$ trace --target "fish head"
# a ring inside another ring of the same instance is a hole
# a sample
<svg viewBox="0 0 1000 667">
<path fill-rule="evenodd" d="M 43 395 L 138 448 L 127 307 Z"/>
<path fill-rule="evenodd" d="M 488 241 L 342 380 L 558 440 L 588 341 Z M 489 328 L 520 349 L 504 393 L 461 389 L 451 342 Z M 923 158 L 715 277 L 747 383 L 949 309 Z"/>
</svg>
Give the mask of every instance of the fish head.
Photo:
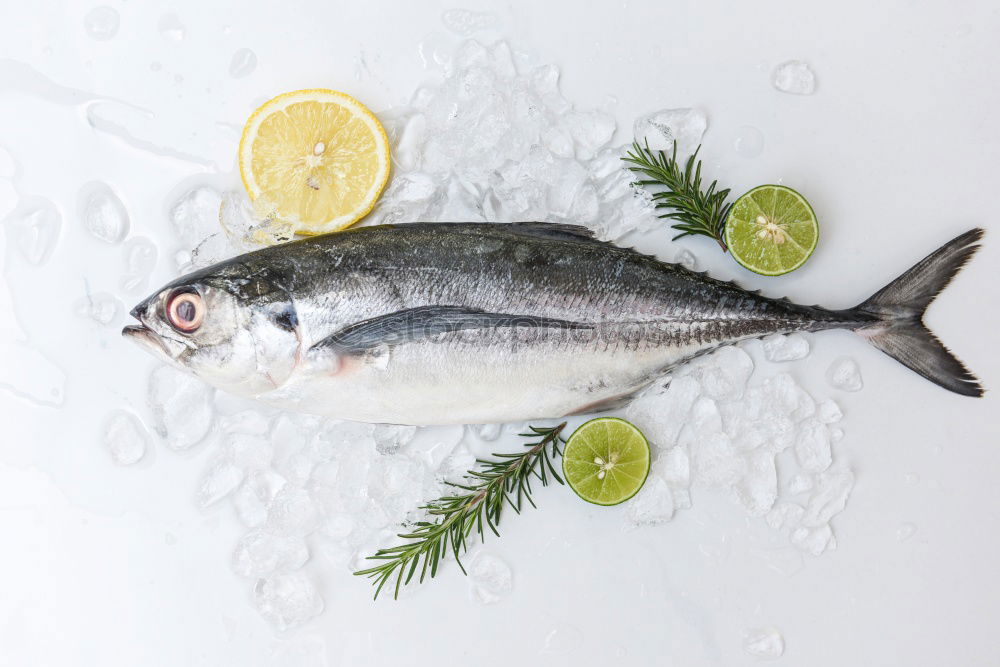
<svg viewBox="0 0 1000 667">
<path fill-rule="evenodd" d="M 293 304 L 272 287 L 262 290 L 262 281 L 240 277 L 229 267 L 218 272 L 196 272 L 170 283 L 135 306 L 130 313 L 140 324 L 123 327 L 122 334 L 162 361 L 192 373 L 212 385 L 238 395 L 255 396 L 275 388 L 288 378 L 295 366 L 299 339 Z"/>
</svg>

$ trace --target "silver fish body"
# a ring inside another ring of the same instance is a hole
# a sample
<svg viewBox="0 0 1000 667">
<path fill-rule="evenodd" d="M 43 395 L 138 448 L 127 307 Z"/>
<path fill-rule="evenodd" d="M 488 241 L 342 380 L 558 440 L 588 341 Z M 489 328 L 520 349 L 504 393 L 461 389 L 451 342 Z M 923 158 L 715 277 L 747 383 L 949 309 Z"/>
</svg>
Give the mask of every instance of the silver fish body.
<svg viewBox="0 0 1000 667">
<path fill-rule="evenodd" d="M 583 227 L 545 224 L 414 223 L 361 228 L 254 251 L 180 278 L 138 305 L 133 313 L 142 324 L 124 330 L 162 358 L 191 371 L 217 387 L 287 409 L 359 421 L 406 424 L 486 423 L 555 417 L 603 410 L 626 400 L 678 364 L 721 345 L 775 333 L 843 328 L 857 330 L 877 344 L 914 316 L 900 304 L 866 303 L 852 310 L 835 311 L 773 299 L 593 238 Z M 959 243 L 939 264 L 965 262 L 979 236 Z M 975 383 L 963 367 L 964 374 L 959 388 Z"/>
</svg>

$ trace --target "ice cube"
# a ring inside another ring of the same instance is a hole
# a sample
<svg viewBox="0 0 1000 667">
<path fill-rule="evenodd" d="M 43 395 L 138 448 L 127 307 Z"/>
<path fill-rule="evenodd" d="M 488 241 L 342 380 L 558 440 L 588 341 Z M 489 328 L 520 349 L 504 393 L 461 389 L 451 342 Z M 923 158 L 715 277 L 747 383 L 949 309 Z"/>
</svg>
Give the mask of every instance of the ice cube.
<svg viewBox="0 0 1000 667">
<path fill-rule="evenodd" d="M 773 335 L 762 339 L 762 348 L 766 359 L 773 362 L 781 362 L 802 359 L 808 355 L 810 348 L 808 339 L 798 332 L 785 335 Z"/>
<path fill-rule="evenodd" d="M 135 415 L 125 410 L 116 410 L 111 412 L 105 421 L 103 433 L 103 441 L 114 462 L 119 465 L 131 465 L 141 460 L 145 454 L 149 440 L 148 432 Z"/>
<path fill-rule="evenodd" d="M 128 240 L 123 247 L 123 251 L 125 270 L 121 280 L 121 286 L 126 291 L 137 291 L 145 288 L 149 277 L 155 267 L 157 255 L 157 249 L 151 240 L 145 237 L 135 237 Z"/>
<path fill-rule="evenodd" d="M 661 476 L 656 474 L 651 474 L 635 497 L 628 502 L 626 513 L 626 520 L 632 527 L 653 526 L 670 520 L 673 516 L 675 511 L 673 490 Z"/>
<path fill-rule="evenodd" d="M 707 127 L 707 117 L 702 110 L 689 108 L 665 109 L 638 118 L 634 124 L 634 139 L 642 146 L 648 145 L 651 150 L 662 150 L 669 153 L 676 141 L 678 155 L 687 155 L 694 152 L 700 144 Z"/>
<path fill-rule="evenodd" d="M 747 464 L 746 471 L 742 478 L 734 487 L 735 494 L 750 516 L 763 516 L 771 510 L 777 498 L 777 474 L 773 452 L 765 450 L 756 450 L 746 457 Z"/>
<path fill-rule="evenodd" d="M 674 509 L 685 509 L 691 507 L 690 491 L 689 491 L 691 475 L 690 468 L 690 459 L 686 447 L 676 446 L 665 453 L 654 465 L 654 469 L 669 485 L 672 493 Z"/>
<path fill-rule="evenodd" d="M 57 207 L 50 200 L 39 198 L 31 198 L 24 202 L 11 214 L 7 221 L 12 238 L 22 257 L 31 264 L 39 266 L 47 261 L 57 244 L 62 224 L 62 217 Z"/>
<path fill-rule="evenodd" d="M 321 613 L 324 607 L 323 599 L 312 580 L 302 572 L 278 574 L 260 579 L 256 583 L 253 590 L 255 603 L 262 616 L 282 631 L 299 626 Z"/>
<path fill-rule="evenodd" d="M 224 415 L 220 420 L 222 428 L 227 434 L 231 434 L 264 436 L 269 432 L 272 423 L 270 411 L 264 406 L 255 405 L 250 409 L 242 409 Z M 220 412 L 224 411 L 217 401 L 217 406 Z"/>
<path fill-rule="evenodd" d="M 576 157 L 580 160 L 589 160 L 594 158 L 611 140 L 616 128 L 616 122 L 612 115 L 599 111 L 574 111 L 564 116 L 561 120 L 561 125 L 568 130 L 574 141 Z"/>
<path fill-rule="evenodd" d="M 278 218 L 277 207 L 267 193 L 261 193 L 252 202 L 244 191 L 229 191 L 223 193 L 218 215 L 218 219 L 230 243 L 239 251 L 251 250 L 266 245 L 273 245 L 294 239 L 294 230 L 293 221 Z"/>
<path fill-rule="evenodd" d="M 653 444 L 663 449 L 669 449 L 677 443 L 677 438 L 686 422 L 692 407 L 701 392 L 701 386 L 695 378 L 690 376 L 674 376 L 666 390 L 644 394 L 630 403 L 625 413 L 625 418 L 636 424 Z"/>
<path fill-rule="evenodd" d="M 817 419 L 809 419 L 800 427 L 795 447 L 796 455 L 799 463 L 803 469 L 809 472 L 821 472 L 827 469 L 832 463 L 832 455 L 830 433 L 828 426 Z"/>
<path fill-rule="evenodd" d="M 417 169 L 421 163 L 421 156 L 427 132 L 427 119 L 423 114 L 413 113 L 396 121 L 391 134 L 395 149 L 392 153 L 392 157 L 398 167 L 407 171 Z"/>
<path fill-rule="evenodd" d="M 273 457 L 273 449 L 268 439 L 261 435 L 236 432 L 227 434 L 223 442 L 223 447 L 229 461 L 238 468 L 253 470 L 268 468 Z"/>
<path fill-rule="evenodd" d="M 190 260 L 192 268 L 201 268 L 232 257 L 240 253 L 242 249 L 235 247 L 226 234 L 219 232 L 207 237 L 192 250 Z"/>
<path fill-rule="evenodd" d="M 121 315 L 123 308 L 121 301 L 111 294 L 104 292 L 89 294 L 77 301 L 75 311 L 77 315 L 88 318 L 103 326 L 111 325 Z"/>
<path fill-rule="evenodd" d="M 796 503 L 788 502 L 780 502 L 775 505 L 766 516 L 766 520 L 768 524 L 772 529 L 782 531 L 798 527 L 805 513 L 805 508 Z"/>
<path fill-rule="evenodd" d="M 512 586 L 512 574 L 508 564 L 498 557 L 484 551 L 479 551 L 467 565 L 467 571 L 469 578 L 469 594 L 471 599 L 481 604 L 494 604 L 510 593 Z"/>
<path fill-rule="evenodd" d="M 96 181 L 87 184 L 82 187 L 78 196 L 79 215 L 87 231 L 96 238 L 106 243 L 114 245 L 121 242 L 127 235 L 129 231 L 129 217 L 124 205 L 115 192 L 105 183 Z"/>
<path fill-rule="evenodd" d="M 207 186 L 199 186 L 180 195 L 169 208 L 168 213 L 174 232 L 187 249 L 193 249 L 207 237 L 218 231 L 220 207 L 222 202 L 222 196 L 214 189 Z"/>
<path fill-rule="evenodd" d="M 306 563 L 309 557 L 308 547 L 302 537 L 282 536 L 276 535 L 261 529 L 254 529 L 243 536 L 237 545 L 233 557 L 233 569 L 239 575 L 251 578 L 261 577 L 276 571 L 289 571 L 298 569 Z"/>
<path fill-rule="evenodd" d="M 159 366 L 150 376 L 148 388 L 148 399 L 153 417 L 153 428 L 165 440 L 168 447 L 177 450 L 186 449 L 202 441 L 212 430 L 214 413 L 212 402 L 213 390 L 201 381 L 171 367 Z"/>
<path fill-rule="evenodd" d="M 497 21 L 496 15 L 490 12 L 480 12 L 463 9 L 450 9 L 443 12 L 441 19 L 445 27 L 451 32 L 460 36 L 467 37 L 477 32 L 494 27 Z"/>
<path fill-rule="evenodd" d="M 482 424 L 480 425 L 475 425 L 471 427 L 476 436 L 483 441 L 494 441 L 498 439 L 503 429 L 503 424 Z"/>
<path fill-rule="evenodd" d="M 863 381 L 859 366 L 854 359 L 847 357 L 838 357 L 831 365 L 827 371 L 826 375 L 828 383 L 835 388 L 846 391 L 855 392 L 863 389 Z"/>
<path fill-rule="evenodd" d="M 797 473 L 790 480 L 788 484 L 788 491 L 790 494 L 797 495 L 810 491 L 813 487 L 813 481 L 812 476 L 807 474 Z"/>
<path fill-rule="evenodd" d="M 784 640 L 782 634 L 773 627 L 747 629 L 744 634 L 743 646 L 746 653 L 757 658 L 772 660 L 780 658 L 784 651 Z"/>
<path fill-rule="evenodd" d="M 320 521 L 320 513 L 309 492 L 303 489 L 287 485 L 278 492 L 269 509 L 267 529 L 276 534 L 291 536 L 307 536 L 318 528 Z"/>
<path fill-rule="evenodd" d="M 797 60 L 791 60 L 779 64 L 773 72 L 772 81 L 775 88 L 782 92 L 800 95 L 811 95 L 816 88 L 815 75 L 807 63 Z"/>
<path fill-rule="evenodd" d="M 253 528 L 263 525 L 267 519 L 268 513 L 266 504 L 258 495 L 252 484 L 244 483 L 232 495 L 232 504 L 240 520 L 248 527 Z"/>
<path fill-rule="evenodd" d="M 416 434 L 417 428 L 413 426 L 386 424 L 379 424 L 374 427 L 372 435 L 374 439 L 376 449 L 380 454 L 387 455 L 395 454 L 401 447 L 405 447 L 413 438 Z"/>
<path fill-rule="evenodd" d="M 705 436 L 715 434 L 722 430 L 722 422 L 717 403 L 710 398 L 703 396 L 695 400 L 692 406 L 689 419 L 684 428 L 687 433 L 682 432 L 679 442 L 686 442 L 691 439 L 699 440 Z"/>
<path fill-rule="evenodd" d="M 830 521 L 833 517 L 844 509 L 854 484 L 854 473 L 849 469 L 844 468 L 837 470 L 831 470 L 817 476 L 816 485 L 810 497 L 802 520 L 805 525 L 813 527 L 820 526 Z"/>
<path fill-rule="evenodd" d="M 840 406 L 832 399 L 827 399 L 818 404 L 816 411 L 816 416 L 819 421 L 825 424 L 832 424 L 840 421 L 843 415 Z"/>
<path fill-rule="evenodd" d="M 560 164 L 561 168 L 556 179 L 550 186 L 546 203 L 551 215 L 564 218 L 570 218 L 572 213 L 574 204 L 579 194 L 589 178 L 587 172 L 577 161 L 563 160 Z"/>
<path fill-rule="evenodd" d="M 722 433 L 715 433 L 699 439 L 697 443 L 693 442 L 690 451 L 693 475 L 693 480 L 706 486 L 723 488 L 731 486 L 742 478 L 746 470 L 746 463 L 743 457 L 738 454 L 728 437 Z"/>
<path fill-rule="evenodd" d="M 236 490 L 242 482 L 245 474 L 243 470 L 235 466 L 225 456 L 220 456 L 213 461 L 203 475 L 199 487 L 197 495 L 199 506 L 203 509 L 210 507 L 228 496 Z"/>
<path fill-rule="evenodd" d="M 814 528 L 802 526 L 792 531 L 790 538 L 792 544 L 812 555 L 818 556 L 835 544 L 831 528 L 828 523 Z"/>
<path fill-rule="evenodd" d="M 476 461 L 476 457 L 465 444 L 458 446 L 442 463 L 439 469 L 439 472 L 442 478 L 451 481 L 456 481 L 461 479 L 471 470 L 475 467 Z"/>
<path fill-rule="evenodd" d="M 697 267 L 697 260 L 694 254 L 690 250 L 684 249 L 677 253 L 674 259 L 674 263 L 678 264 L 688 270 L 695 271 Z"/>
<path fill-rule="evenodd" d="M 713 353 L 702 366 L 698 367 L 695 373 L 701 381 L 704 394 L 712 399 L 731 401 L 741 397 L 754 367 L 753 361 L 743 350 L 736 346 L 726 346 Z"/>
</svg>

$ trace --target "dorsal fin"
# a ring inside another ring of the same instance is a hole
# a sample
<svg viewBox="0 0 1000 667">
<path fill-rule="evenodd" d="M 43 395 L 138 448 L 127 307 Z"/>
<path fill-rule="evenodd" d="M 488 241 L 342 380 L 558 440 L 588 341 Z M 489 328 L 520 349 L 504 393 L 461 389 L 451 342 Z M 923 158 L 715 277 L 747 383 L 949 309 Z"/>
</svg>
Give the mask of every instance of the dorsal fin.
<svg viewBox="0 0 1000 667">
<path fill-rule="evenodd" d="M 596 238 L 592 229 L 579 225 L 533 221 L 521 221 L 510 223 L 512 230 L 522 234 L 539 238 L 544 238 L 565 240 L 603 242 Z"/>
</svg>

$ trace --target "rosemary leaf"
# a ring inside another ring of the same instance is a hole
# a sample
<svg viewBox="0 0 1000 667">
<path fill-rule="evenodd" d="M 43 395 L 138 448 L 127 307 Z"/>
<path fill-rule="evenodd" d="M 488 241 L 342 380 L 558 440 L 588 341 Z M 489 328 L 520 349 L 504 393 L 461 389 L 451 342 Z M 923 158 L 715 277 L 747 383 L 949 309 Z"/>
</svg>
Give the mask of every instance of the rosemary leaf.
<svg viewBox="0 0 1000 667">
<path fill-rule="evenodd" d="M 728 251 L 723 235 L 730 204 L 726 202 L 730 189 L 718 189 L 717 181 L 713 181 L 706 189 L 702 189 L 701 174 L 702 163 L 697 158 L 700 146 L 690 155 L 682 169 L 677 160 L 677 147 L 675 142 L 669 156 L 663 151 L 655 151 L 634 141 L 631 151 L 621 159 L 631 165 L 629 169 L 642 177 L 634 183 L 639 186 L 658 186 L 665 189 L 652 193 L 655 208 L 668 211 L 658 217 L 675 221 L 672 228 L 680 232 L 674 239 L 690 235 L 703 235 L 715 239 L 723 250 Z"/>
<path fill-rule="evenodd" d="M 520 434 L 524 438 L 539 439 L 526 444 L 527 450 L 516 454 L 494 454 L 495 460 L 478 460 L 481 469 L 465 474 L 466 484 L 447 483 L 451 488 L 463 490 L 464 494 L 444 496 L 421 506 L 434 521 L 414 521 L 410 531 L 398 534 L 406 543 L 381 549 L 367 558 L 379 563 L 353 573 L 373 580 L 376 599 L 387 583 L 394 577 L 393 597 L 397 599 L 401 587 L 411 583 L 419 562 L 421 571 L 417 582 L 422 583 L 427 575 L 435 577 L 443 557 L 451 552 L 462 573 L 466 572 L 460 557 L 468 548 L 467 538 L 474 530 L 484 541 L 486 528 L 499 537 L 498 527 L 504 508 L 508 507 L 519 514 L 524 500 L 535 508 L 530 480 L 533 475 L 546 487 L 552 478 L 560 484 L 564 483 L 555 470 L 550 457 L 561 455 L 559 444 L 566 422 L 551 428 L 529 427 L 531 432 Z"/>
</svg>

